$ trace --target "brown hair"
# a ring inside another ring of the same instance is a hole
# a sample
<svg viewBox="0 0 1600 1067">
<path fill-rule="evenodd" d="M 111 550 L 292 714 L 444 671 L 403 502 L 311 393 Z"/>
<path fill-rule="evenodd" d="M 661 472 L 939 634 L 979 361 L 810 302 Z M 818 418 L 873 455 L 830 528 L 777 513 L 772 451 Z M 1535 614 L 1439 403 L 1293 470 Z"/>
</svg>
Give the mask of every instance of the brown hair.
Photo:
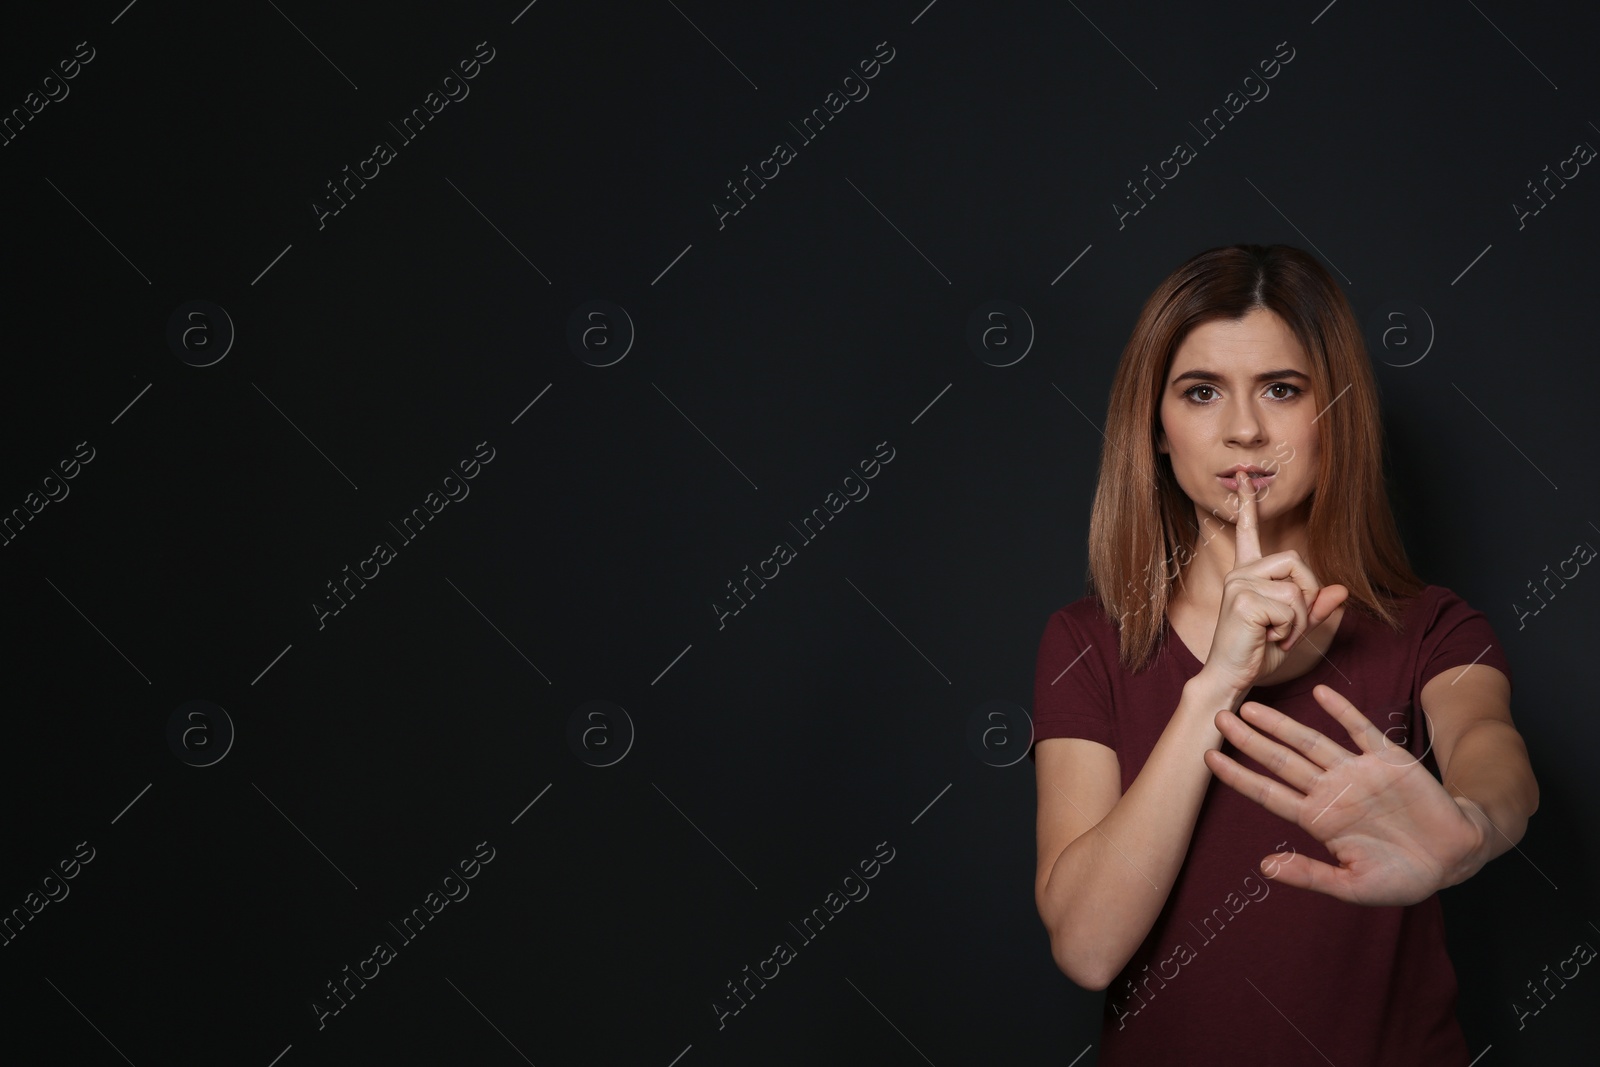
<svg viewBox="0 0 1600 1067">
<path fill-rule="evenodd" d="M 1360 607 L 1398 632 L 1398 602 L 1421 591 L 1424 584 L 1411 569 L 1393 518 L 1382 475 L 1383 443 L 1377 387 L 1362 335 L 1346 297 L 1328 272 L 1309 254 L 1292 246 L 1241 244 L 1201 251 L 1170 274 L 1146 300 L 1122 355 L 1112 386 L 1089 531 L 1088 591 L 1118 628 L 1123 669 L 1142 671 L 1154 656 L 1166 617 L 1166 609 L 1200 532 L 1193 503 L 1177 484 L 1168 455 L 1158 452 L 1159 404 L 1174 355 L 1191 328 L 1211 320 L 1238 320 L 1257 307 L 1271 310 L 1287 324 L 1309 357 L 1313 396 L 1326 405 L 1318 418 L 1319 463 L 1310 500 L 1306 560 L 1324 584 L 1342 584 L 1350 591 L 1346 605 Z"/>
</svg>

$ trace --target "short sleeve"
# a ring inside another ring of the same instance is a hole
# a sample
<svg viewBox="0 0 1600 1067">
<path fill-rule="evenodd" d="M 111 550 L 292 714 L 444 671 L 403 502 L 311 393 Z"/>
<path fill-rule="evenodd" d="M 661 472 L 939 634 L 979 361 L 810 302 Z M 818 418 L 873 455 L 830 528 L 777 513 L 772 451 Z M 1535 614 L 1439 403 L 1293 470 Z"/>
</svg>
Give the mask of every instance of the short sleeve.
<svg viewBox="0 0 1600 1067">
<path fill-rule="evenodd" d="M 1033 720 L 1033 742 L 1052 737 L 1074 737 L 1088 739 L 1116 749 L 1116 735 L 1109 684 L 1104 677 L 1101 657 L 1105 650 L 1095 647 L 1066 609 L 1060 609 L 1049 618 L 1040 641 L 1036 663 Z M 1035 759 L 1034 747 L 1030 744 L 1029 759 Z"/>
<path fill-rule="evenodd" d="M 1423 636 L 1417 660 L 1416 689 L 1417 694 L 1435 676 L 1452 668 L 1461 668 L 1474 663 L 1492 666 L 1511 679 L 1509 660 L 1485 613 L 1472 607 L 1453 591 L 1440 587 L 1440 592 L 1431 613 L 1432 619 Z"/>
</svg>

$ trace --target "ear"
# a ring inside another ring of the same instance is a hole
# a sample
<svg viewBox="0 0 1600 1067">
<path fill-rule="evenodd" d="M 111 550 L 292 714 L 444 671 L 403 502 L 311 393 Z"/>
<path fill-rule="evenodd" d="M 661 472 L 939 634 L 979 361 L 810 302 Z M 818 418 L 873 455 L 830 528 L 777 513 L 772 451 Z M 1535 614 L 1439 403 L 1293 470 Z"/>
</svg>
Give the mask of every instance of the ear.
<svg viewBox="0 0 1600 1067">
<path fill-rule="evenodd" d="M 1169 453 L 1169 448 L 1164 428 L 1157 427 L 1156 439 L 1158 452 L 1164 454 Z"/>
</svg>

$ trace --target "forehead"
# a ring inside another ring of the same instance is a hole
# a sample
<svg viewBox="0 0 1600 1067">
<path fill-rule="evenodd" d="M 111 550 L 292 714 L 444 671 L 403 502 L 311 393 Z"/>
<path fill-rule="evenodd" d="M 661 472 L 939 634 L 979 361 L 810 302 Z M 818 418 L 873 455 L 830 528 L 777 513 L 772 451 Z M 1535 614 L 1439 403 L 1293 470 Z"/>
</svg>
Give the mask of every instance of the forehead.
<svg viewBox="0 0 1600 1067">
<path fill-rule="evenodd" d="M 1192 328 L 1174 354 L 1170 373 L 1199 368 L 1226 374 L 1232 367 L 1243 371 L 1268 365 L 1310 370 L 1304 351 L 1286 322 L 1272 311 L 1255 309 L 1239 320 L 1213 320 Z"/>
</svg>

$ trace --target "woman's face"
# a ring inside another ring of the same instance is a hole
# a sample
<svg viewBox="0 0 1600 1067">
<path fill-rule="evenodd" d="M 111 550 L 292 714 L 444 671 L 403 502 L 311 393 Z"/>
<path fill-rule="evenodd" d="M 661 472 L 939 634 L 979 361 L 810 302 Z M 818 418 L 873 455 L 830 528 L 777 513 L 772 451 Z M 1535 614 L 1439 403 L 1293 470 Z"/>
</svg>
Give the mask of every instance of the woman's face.
<svg viewBox="0 0 1600 1067">
<path fill-rule="evenodd" d="M 1318 463 L 1318 430 L 1313 421 L 1326 403 L 1312 393 L 1311 368 L 1305 353 L 1286 323 L 1272 311 L 1256 308 L 1237 321 L 1213 320 L 1192 329 L 1178 348 L 1165 380 L 1159 410 L 1158 449 L 1169 456 L 1177 481 L 1202 515 L 1215 514 L 1231 522 L 1239 509 L 1233 470 L 1238 463 L 1270 473 L 1255 479 L 1261 524 L 1289 513 L 1310 499 Z"/>
</svg>

